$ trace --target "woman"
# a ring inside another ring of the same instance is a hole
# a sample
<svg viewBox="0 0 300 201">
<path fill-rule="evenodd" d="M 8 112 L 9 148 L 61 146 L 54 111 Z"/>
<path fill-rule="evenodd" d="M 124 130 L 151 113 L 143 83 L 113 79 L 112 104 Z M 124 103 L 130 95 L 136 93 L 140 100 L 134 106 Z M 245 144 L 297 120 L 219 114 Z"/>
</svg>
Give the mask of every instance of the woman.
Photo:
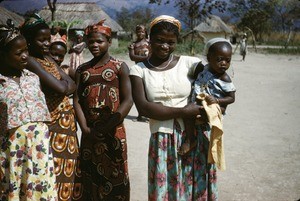
<svg viewBox="0 0 300 201">
<path fill-rule="evenodd" d="M 0 25 L 0 129 L 0 200 L 40 200 L 55 201 L 57 198 L 57 193 L 55 185 L 55 176 L 53 175 L 54 165 L 52 153 L 50 147 L 50 139 L 48 127 L 44 122 L 49 122 L 51 118 L 46 104 L 45 97 L 41 90 L 40 86 L 39 77 L 35 74 L 25 69 L 27 64 L 28 54 L 27 46 L 25 38 L 19 34 L 19 31 L 14 27 L 12 23 L 7 23 L 11 26 Z"/>
<path fill-rule="evenodd" d="M 81 31 L 77 31 L 75 32 L 76 36 L 75 40 L 72 46 L 69 51 L 70 57 L 70 68 L 75 72 L 78 67 L 79 66 L 84 62 L 83 55 L 83 51 L 86 46 L 86 44 L 83 40 L 83 35 L 85 34 Z"/>
<path fill-rule="evenodd" d="M 98 200 L 113 201 L 117 200 L 130 201 L 130 187 L 127 160 L 127 144 L 125 128 L 123 122 L 133 104 L 131 92 L 131 86 L 128 67 L 125 63 L 114 58 L 109 53 L 109 48 L 111 44 L 111 28 L 104 25 L 104 20 L 98 23 L 87 27 L 85 31 L 88 43 L 88 47 L 93 57 L 91 60 L 81 65 L 76 72 L 76 78 L 77 90 L 74 96 L 74 104 L 78 121 L 82 131 L 81 149 L 81 164 L 83 191 L 83 196 L 81 200 L 86 201 Z"/>
<path fill-rule="evenodd" d="M 46 98 L 47 105 L 51 114 L 51 122 L 48 124 L 51 138 L 51 146 L 54 157 L 56 181 L 57 183 L 59 200 L 71 200 L 80 196 L 80 188 L 79 184 L 74 183 L 75 174 L 79 174 L 78 169 L 76 167 L 78 154 L 78 142 L 76 130 L 75 113 L 68 97 L 68 95 L 73 93 L 76 88 L 76 86 L 72 79 L 59 68 L 53 59 L 49 56 L 50 36 L 50 28 L 41 17 L 35 14 L 25 20 L 21 30 L 27 41 L 29 48 L 29 52 L 30 56 L 28 60 L 28 69 L 36 73 L 40 78 Z"/>
<path fill-rule="evenodd" d="M 148 59 L 131 67 L 130 74 L 132 85 L 133 97 L 137 108 L 140 114 L 150 118 L 149 122 L 151 134 L 149 146 L 148 167 L 148 196 L 149 200 L 187 200 L 191 201 L 198 200 L 216 200 L 217 196 L 215 185 L 214 169 L 209 168 L 211 165 L 207 164 L 207 154 L 209 134 L 209 126 L 205 121 L 203 108 L 194 104 L 187 104 L 191 89 L 191 84 L 195 75 L 197 75 L 197 66 L 201 64 L 198 58 L 186 56 L 177 56 L 172 54 L 176 47 L 178 40 L 181 25 L 178 20 L 170 16 L 163 15 L 154 19 L 150 25 L 150 42 L 152 53 Z M 178 155 L 178 149 L 184 139 L 184 127 L 183 118 L 191 118 L 201 115 L 200 119 L 205 123 L 197 130 L 197 147 L 184 156 Z"/>
</svg>

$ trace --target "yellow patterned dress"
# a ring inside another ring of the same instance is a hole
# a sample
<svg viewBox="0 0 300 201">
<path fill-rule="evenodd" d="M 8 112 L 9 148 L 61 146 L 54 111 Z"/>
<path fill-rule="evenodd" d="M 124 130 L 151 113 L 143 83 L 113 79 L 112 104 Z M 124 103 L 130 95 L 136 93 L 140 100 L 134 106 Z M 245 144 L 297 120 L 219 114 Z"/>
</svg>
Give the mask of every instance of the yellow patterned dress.
<svg viewBox="0 0 300 201">
<path fill-rule="evenodd" d="M 48 108 L 50 112 L 51 116 L 51 123 L 48 124 L 49 129 L 51 138 L 51 147 L 53 152 L 55 169 L 56 180 L 58 189 L 58 198 L 63 201 L 70 200 L 76 200 L 80 198 L 81 194 L 81 185 L 74 182 L 75 176 L 80 178 L 80 171 L 78 167 L 79 165 L 77 159 L 79 155 L 77 131 L 75 117 L 75 113 L 73 108 L 68 97 L 56 94 L 50 89 L 45 88 L 44 91 Z M 50 73 L 59 80 L 62 78 L 55 64 L 46 60 L 36 59 L 42 65 L 44 69 Z"/>
</svg>

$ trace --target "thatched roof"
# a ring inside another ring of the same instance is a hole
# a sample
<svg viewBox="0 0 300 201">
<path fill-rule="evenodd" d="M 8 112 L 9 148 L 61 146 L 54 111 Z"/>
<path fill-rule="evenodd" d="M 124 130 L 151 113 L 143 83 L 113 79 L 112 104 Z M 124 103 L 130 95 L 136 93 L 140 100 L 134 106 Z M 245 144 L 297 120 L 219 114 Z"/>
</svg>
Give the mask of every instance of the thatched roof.
<svg viewBox="0 0 300 201">
<path fill-rule="evenodd" d="M 120 25 L 104 12 L 99 5 L 98 5 L 94 2 L 68 2 L 64 3 L 57 3 L 56 6 L 55 19 L 58 20 L 64 20 L 68 22 L 71 22 L 76 20 L 80 21 L 80 23 L 70 28 L 75 29 L 83 29 L 87 27 L 87 26 L 98 22 L 103 19 L 106 19 L 105 24 L 111 27 L 112 31 L 115 32 L 122 31 L 123 29 Z M 45 6 L 39 13 L 40 16 L 44 18 L 47 22 L 51 22 L 51 11 L 50 11 L 48 6 Z"/>
<path fill-rule="evenodd" d="M 0 7 L 0 23 L 2 24 L 6 24 L 7 19 L 12 19 L 15 25 L 18 26 L 24 22 L 24 18 L 21 16 L 2 7 Z"/>
<path fill-rule="evenodd" d="M 205 21 L 201 23 L 197 26 L 194 29 L 199 32 L 209 32 L 216 33 L 220 32 L 231 33 L 233 32 L 231 28 L 222 21 L 220 17 L 213 15 L 211 15 L 207 17 Z"/>
</svg>

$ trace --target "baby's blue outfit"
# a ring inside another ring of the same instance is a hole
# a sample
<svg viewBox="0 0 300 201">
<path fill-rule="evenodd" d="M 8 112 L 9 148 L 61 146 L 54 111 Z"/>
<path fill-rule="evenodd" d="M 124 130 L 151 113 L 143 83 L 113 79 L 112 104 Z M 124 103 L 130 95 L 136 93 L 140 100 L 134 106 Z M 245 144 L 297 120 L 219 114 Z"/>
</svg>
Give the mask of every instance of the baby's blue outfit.
<svg viewBox="0 0 300 201">
<path fill-rule="evenodd" d="M 208 64 L 204 67 L 203 71 L 198 74 L 197 78 L 194 83 L 194 89 L 192 93 L 192 102 L 195 102 L 196 98 L 197 95 L 201 93 L 208 93 L 206 94 L 212 95 L 217 98 L 221 98 L 225 97 L 228 92 L 236 91 L 236 89 L 233 83 L 231 82 L 225 82 L 219 79 L 208 70 Z"/>
</svg>

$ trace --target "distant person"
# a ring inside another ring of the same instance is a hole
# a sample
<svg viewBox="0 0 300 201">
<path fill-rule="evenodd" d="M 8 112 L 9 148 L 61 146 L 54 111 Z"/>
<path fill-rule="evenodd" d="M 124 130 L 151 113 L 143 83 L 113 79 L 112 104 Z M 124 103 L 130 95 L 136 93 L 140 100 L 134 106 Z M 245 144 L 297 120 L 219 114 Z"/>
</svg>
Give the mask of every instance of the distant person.
<svg viewBox="0 0 300 201">
<path fill-rule="evenodd" d="M 227 105 L 232 104 L 235 100 L 235 93 L 236 89 L 231 80 L 229 76 L 226 72 L 230 66 L 232 54 L 232 47 L 231 43 L 227 40 L 223 38 L 213 38 L 206 43 L 205 50 L 205 55 L 207 58 L 208 64 L 199 69 L 197 78 L 194 83 L 194 89 L 192 92 L 192 102 L 194 102 L 202 105 L 204 104 L 212 111 L 205 111 L 209 114 L 214 113 L 218 118 L 218 122 L 220 127 L 222 127 L 222 113 L 224 113 Z M 196 147 L 196 141 L 195 130 L 192 125 L 200 125 L 204 122 L 197 121 L 195 117 L 194 119 L 190 118 L 191 119 L 185 119 L 186 136 L 186 140 L 182 145 L 179 153 L 184 155 Z M 225 164 L 224 157 L 223 155 L 219 157 L 222 162 L 217 162 L 218 167 L 221 169 L 225 169 Z M 217 148 L 222 151 L 222 146 Z M 221 130 L 219 134 L 224 133 Z M 220 137 L 219 142 L 221 142 L 221 135 Z M 213 122 L 209 122 L 213 125 L 214 127 Z M 216 129 L 212 129 L 213 132 Z M 214 136 L 214 133 L 211 134 Z"/>
<path fill-rule="evenodd" d="M 244 33 L 241 38 L 240 41 L 240 55 L 242 55 L 242 61 L 245 61 L 245 58 L 248 50 L 246 49 L 248 48 L 247 45 L 247 35 L 248 34 Z"/>
<path fill-rule="evenodd" d="M 130 59 L 136 63 L 141 62 L 145 60 L 149 57 L 150 53 L 150 45 L 149 43 L 147 31 L 144 25 L 137 25 L 136 28 L 136 36 L 137 38 L 135 42 L 134 42 L 128 47 L 129 51 L 129 55 Z M 138 114 L 138 116 L 136 120 L 139 121 L 143 122 L 144 121 L 148 121 L 148 119 Z"/>
<path fill-rule="evenodd" d="M 68 53 L 70 54 L 70 69 L 75 72 L 79 65 L 80 65 L 84 62 L 83 53 L 85 46 L 86 48 L 86 44 L 83 40 L 84 32 L 82 31 L 76 31 L 75 34 L 75 40 L 70 48 Z"/>
<path fill-rule="evenodd" d="M 42 92 L 39 77 L 35 74 L 25 69 L 29 55 L 25 38 L 21 36 L 17 28 L 10 24 L 10 26 L 0 25 L 0 201 L 36 200 L 57 200 L 58 196 L 56 188 L 54 170 L 54 162 L 52 152 L 50 146 L 50 138 L 48 126 L 45 122 L 51 122 L 50 114 L 46 104 L 44 93 Z"/>
<path fill-rule="evenodd" d="M 96 24 L 88 26 L 85 30 L 89 52 L 94 56 L 91 60 L 79 66 L 76 72 L 76 78 L 77 90 L 74 95 L 74 105 L 78 122 L 82 132 L 81 145 L 80 164 L 82 177 L 83 195 L 80 200 L 87 201 L 97 200 L 114 201 L 121 200 L 126 201 L 130 201 L 130 187 L 128 170 L 126 133 L 123 121 L 128 114 L 133 104 L 129 74 L 129 69 L 126 63 L 112 57 L 109 53 L 109 48 L 112 42 L 111 28 L 105 25 L 103 20 Z"/>
</svg>

